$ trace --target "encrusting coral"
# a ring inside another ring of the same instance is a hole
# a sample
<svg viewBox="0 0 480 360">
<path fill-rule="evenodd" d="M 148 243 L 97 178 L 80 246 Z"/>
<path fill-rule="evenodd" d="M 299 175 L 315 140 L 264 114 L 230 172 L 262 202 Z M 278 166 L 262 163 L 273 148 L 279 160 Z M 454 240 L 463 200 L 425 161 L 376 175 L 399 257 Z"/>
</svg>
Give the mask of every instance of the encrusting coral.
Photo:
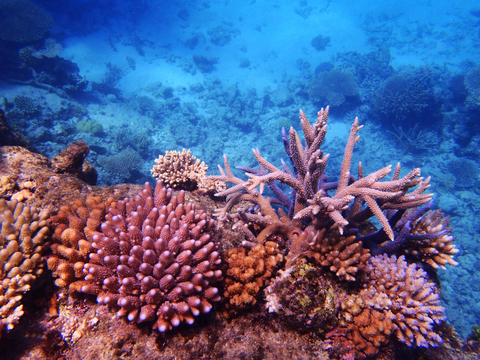
<svg viewBox="0 0 480 360">
<path fill-rule="evenodd" d="M 161 155 L 155 161 L 156 165 L 154 165 L 151 171 L 153 177 L 164 182 L 165 185 L 177 189 L 192 190 L 197 188 L 205 192 L 218 192 L 226 189 L 226 184 L 221 181 L 217 181 L 206 178 L 208 167 L 205 163 L 191 154 L 191 150 L 182 149 L 182 152 L 175 151 L 166 151 L 165 155 Z"/>
<path fill-rule="evenodd" d="M 234 248 L 228 252 L 226 259 L 228 266 L 225 283 L 225 290 L 224 295 L 229 307 L 235 310 L 243 309 L 255 304 L 261 289 L 265 286 L 265 281 L 271 278 L 274 272 L 283 261 L 283 257 L 279 252 L 277 244 L 268 240 L 265 244 L 259 244 L 249 250 L 243 247 Z"/>
<path fill-rule="evenodd" d="M 41 255 L 45 241 L 49 232 L 47 221 L 50 212 L 25 205 L 14 200 L 10 202 L 0 198 L 0 279 L 1 283 L 0 290 L 0 338 L 3 332 L 11 330 L 23 314 L 23 306 L 21 302 L 23 294 L 28 291 L 35 280 L 43 271 L 43 259 Z"/>
<path fill-rule="evenodd" d="M 208 313 L 212 307 L 211 303 L 220 300 L 217 288 L 211 285 L 222 280 L 222 271 L 218 269 L 221 260 L 215 244 L 210 238 L 210 233 L 213 229 L 213 220 L 208 220 L 205 212 L 196 209 L 193 203 L 184 203 L 184 191 L 179 192 L 176 196 L 159 181 L 153 193 L 148 182 L 137 197 L 111 203 L 105 221 L 100 225 L 101 232 L 96 232 L 92 238 L 92 246 L 96 252 L 89 255 L 89 261 L 83 266 L 84 280 L 75 282 L 70 286 L 83 293 L 96 295 L 99 303 L 118 308 L 117 316 L 127 316 L 129 321 L 144 322 L 153 322 L 153 327 L 162 333 L 183 322 L 192 324 L 195 317 L 202 313 Z"/>
</svg>

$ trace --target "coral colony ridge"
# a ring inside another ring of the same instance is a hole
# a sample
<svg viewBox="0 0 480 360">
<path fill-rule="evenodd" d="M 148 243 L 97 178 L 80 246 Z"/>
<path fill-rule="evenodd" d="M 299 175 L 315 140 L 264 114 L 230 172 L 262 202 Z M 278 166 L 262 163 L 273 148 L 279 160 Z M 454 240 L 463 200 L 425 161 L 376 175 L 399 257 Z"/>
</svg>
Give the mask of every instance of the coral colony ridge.
<svg viewBox="0 0 480 360">
<path fill-rule="evenodd" d="M 479 173 L 480 149 L 480 8 L 468 2 L 388 2 L 371 5 L 355 1 L 162 1 L 93 1 L 0 0 L 0 343 L 1 359 L 341 359 L 479 359 L 480 350 Z"/>
</svg>

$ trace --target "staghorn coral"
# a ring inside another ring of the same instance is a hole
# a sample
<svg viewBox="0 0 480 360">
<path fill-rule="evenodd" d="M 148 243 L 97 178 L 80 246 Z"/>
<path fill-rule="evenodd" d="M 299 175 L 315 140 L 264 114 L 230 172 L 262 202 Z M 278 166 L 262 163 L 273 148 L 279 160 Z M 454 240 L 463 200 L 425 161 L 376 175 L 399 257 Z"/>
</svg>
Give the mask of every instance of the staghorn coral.
<svg viewBox="0 0 480 360">
<path fill-rule="evenodd" d="M 43 260 L 41 255 L 44 243 L 48 235 L 47 220 L 49 216 L 48 211 L 41 211 L 35 207 L 27 206 L 14 200 L 8 201 L 0 199 L 0 276 L 1 283 L 0 290 L 0 338 L 3 332 L 7 332 L 11 330 L 23 314 L 23 306 L 21 302 L 23 294 L 28 291 L 35 280 L 43 271 Z"/>
<path fill-rule="evenodd" d="M 319 149 L 327 131 L 328 108 L 319 112 L 317 122 L 312 126 L 303 112 L 300 112 L 300 119 L 305 138 L 305 148 L 294 128 L 289 129 L 289 137 L 283 129 L 284 146 L 293 166 L 293 172 L 283 161 L 281 170 L 263 158 L 257 148 L 253 152 L 259 164 L 260 169 L 240 167 L 250 179 L 245 181 L 233 175 L 226 157 L 224 156 L 225 171 L 220 166 L 221 176 L 209 176 L 208 179 L 224 181 L 235 185 L 215 196 L 227 196 L 226 206 L 215 213 L 221 219 L 235 219 L 237 228 L 242 229 L 250 242 L 262 242 L 275 233 L 284 239 L 293 239 L 294 235 L 307 231 L 305 242 L 312 245 L 322 229 L 335 230 L 341 234 L 351 231 L 358 233 L 357 227 L 373 216 L 377 217 L 383 227 L 381 231 L 389 240 L 395 240 L 397 234 L 392 227 L 386 213 L 402 216 L 405 210 L 423 205 L 431 199 L 432 194 L 424 193 L 429 186 L 429 178 L 424 180 L 420 176 L 420 169 L 415 169 L 400 179 L 400 164 L 396 166 L 391 181 L 380 181 L 390 173 L 391 165 L 365 176 L 360 162 L 358 169 L 358 179 L 354 179 L 350 172 L 353 150 L 358 138 L 357 133 L 363 127 L 358 125 L 358 119 L 354 120 L 347 143 L 340 171 L 339 182 L 328 183 L 325 171 L 329 155 Z M 236 215 L 231 215 L 229 211 L 240 202 L 252 202 L 259 209 L 257 214 L 238 209 Z M 352 237 L 348 241 L 348 249 L 356 248 L 356 251 L 347 250 L 353 258 L 365 256 L 361 245 L 353 244 L 359 240 Z M 293 199 L 289 198 L 276 183 L 278 181 L 292 188 Z M 355 280 L 351 273 L 347 276 L 340 263 L 334 270 L 347 280 Z M 273 193 L 275 198 L 267 198 L 262 195 L 266 184 Z M 255 224 L 260 230 L 253 233 L 250 229 Z M 273 203 L 281 206 L 278 212 L 272 207 Z M 337 190 L 332 196 L 327 192 Z M 288 214 L 281 208 L 288 208 Z M 340 236 L 336 241 L 344 241 Z"/>
<path fill-rule="evenodd" d="M 154 165 L 151 171 L 153 177 L 162 181 L 168 186 L 177 189 L 191 190 L 197 188 L 206 192 L 218 192 L 226 189 L 226 184 L 221 181 L 217 181 L 206 178 L 208 167 L 205 163 L 191 154 L 191 150 L 182 149 L 182 152 L 175 151 L 166 151 L 165 155 L 161 155 L 155 161 L 156 165 Z"/>
<path fill-rule="evenodd" d="M 106 216 L 106 221 L 101 224 L 101 232 L 96 232 L 92 238 L 92 246 L 97 252 L 89 255 L 89 262 L 84 265 L 85 280 L 75 282 L 75 289 L 83 293 L 96 295 L 99 303 L 118 308 L 117 316 L 127 316 L 129 321 L 144 322 L 154 322 L 153 327 L 162 333 L 183 322 L 191 324 L 200 313 L 208 313 L 212 307 L 211 302 L 219 301 L 218 289 L 211 285 L 222 279 L 222 271 L 217 268 L 221 261 L 215 243 L 210 240 L 210 234 L 213 230 L 213 220 L 209 220 L 203 211 L 197 211 L 192 203 L 184 204 L 184 191 L 175 195 L 158 180 L 154 193 L 147 182 L 143 191 L 136 197 L 112 203 Z"/>
<path fill-rule="evenodd" d="M 260 291 L 265 285 L 265 281 L 270 279 L 279 265 L 283 261 L 283 257 L 279 252 L 277 244 L 268 240 L 265 244 L 260 244 L 248 250 L 244 247 L 235 248 L 229 251 L 227 255 L 226 261 L 228 268 L 226 275 L 224 297 L 228 302 L 227 306 L 236 310 L 244 309 L 256 304 Z"/>
<path fill-rule="evenodd" d="M 350 73 L 335 69 L 328 71 L 319 73 L 309 84 L 308 93 L 311 101 L 319 103 L 327 103 L 333 108 L 341 106 L 346 101 L 346 97 L 356 96 L 358 93 L 358 86 L 353 75 Z"/>
<path fill-rule="evenodd" d="M 0 11 L 2 14 L 2 18 L 0 21 L 0 39 L 6 41 L 18 43 L 23 43 L 35 41 L 44 37 L 54 23 L 52 16 L 28 0 L 0 0 Z"/>
<path fill-rule="evenodd" d="M 334 354 L 349 358 L 362 359 L 376 355 L 382 347 L 387 346 L 393 337 L 409 346 L 416 346 L 423 347 L 436 346 L 442 343 L 442 338 L 434 331 L 434 325 L 442 322 L 445 318 L 443 314 L 444 309 L 440 304 L 440 297 L 435 284 L 428 280 L 427 273 L 413 264 L 408 265 L 403 256 L 397 258 L 396 256 L 378 255 L 370 259 L 369 263 L 370 271 L 365 282 L 364 288 L 357 294 L 348 294 L 341 302 L 341 314 L 338 327 L 328 334 L 324 349 L 331 349 Z"/>
<path fill-rule="evenodd" d="M 41 110 L 41 109 L 37 102 L 33 99 L 29 97 L 20 95 L 16 95 L 14 99 L 15 108 L 19 110 L 24 116 L 31 117 L 39 114 Z"/>
</svg>

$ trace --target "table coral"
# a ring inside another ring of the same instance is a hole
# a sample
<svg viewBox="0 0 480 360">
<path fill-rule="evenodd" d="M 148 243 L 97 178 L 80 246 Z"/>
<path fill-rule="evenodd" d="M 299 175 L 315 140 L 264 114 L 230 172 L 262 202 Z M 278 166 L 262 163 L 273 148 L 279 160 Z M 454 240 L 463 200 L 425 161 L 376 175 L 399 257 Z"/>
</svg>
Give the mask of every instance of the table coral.
<svg viewBox="0 0 480 360">
<path fill-rule="evenodd" d="M 49 233 L 47 225 L 48 211 L 41 211 L 34 207 L 26 206 L 16 201 L 7 201 L 0 198 L 0 221 L 1 225 L 0 234 L 0 278 L 1 282 L 0 291 L 0 338 L 3 332 L 11 330 L 23 314 L 23 306 L 21 302 L 23 294 L 28 291 L 35 280 L 43 271 L 43 260 L 41 255 L 44 243 Z"/>
<path fill-rule="evenodd" d="M 211 302 L 220 301 L 219 290 L 211 285 L 222 279 L 222 271 L 217 268 L 221 260 L 210 234 L 214 231 L 213 220 L 209 220 L 204 212 L 196 209 L 193 203 L 185 203 L 183 190 L 176 195 L 159 181 L 153 193 L 148 182 L 140 194 L 136 197 L 112 203 L 106 216 L 106 221 L 101 224 L 101 232 L 94 233 L 92 245 L 97 252 L 89 255 L 89 262 L 84 265 L 85 281 L 75 283 L 77 289 L 84 293 L 96 295 L 99 303 L 118 308 L 117 316 L 127 316 L 129 321 L 144 322 L 153 322 L 153 327 L 162 333 L 183 322 L 191 324 L 200 313 L 208 313 L 212 308 Z"/>
</svg>

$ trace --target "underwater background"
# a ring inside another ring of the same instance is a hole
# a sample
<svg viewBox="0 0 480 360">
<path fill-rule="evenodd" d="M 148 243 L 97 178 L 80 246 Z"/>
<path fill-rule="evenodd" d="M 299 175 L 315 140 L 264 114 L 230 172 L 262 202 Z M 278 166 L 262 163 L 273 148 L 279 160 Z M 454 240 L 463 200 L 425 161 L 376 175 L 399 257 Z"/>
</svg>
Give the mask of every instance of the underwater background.
<svg viewBox="0 0 480 360">
<path fill-rule="evenodd" d="M 361 159 L 366 173 L 400 161 L 405 172 L 419 166 L 424 177 L 431 176 L 434 205 L 448 215 L 459 252 L 455 258 L 459 265 L 439 271 L 442 300 L 448 319 L 462 337 L 466 337 L 480 321 L 480 196 L 479 187 L 480 137 L 480 8 L 475 1 L 405 1 L 399 2 L 335 1 L 137 1 L 79 0 L 74 2 L 41 0 L 0 0 L 0 105 L 13 129 L 19 131 L 40 154 L 53 158 L 74 141 L 84 141 L 91 147 L 87 159 L 98 171 L 97 185 L 128 183 L 142 184 L 153 179 L 150 172 L 156 158 L 167 151 L 187 149 L 209 166 L 208 175 L 218 174 L 217 164 L 222 164 L 225 153 L 232 165 L 255 167 L 252 148 L 259 148 L 263 157 L 280 166 L 280 159 L 285 157 L 281 134 L 282 127 L 300 129 L 299 112 L 301 108 L 312 121 L 321 107 L 330 106 L 329 130 L 322 149 L 331 155 L 328 167 L 339 170 L 348 132 L 355 116 L 363 126 L 354 154 L 353 165 Z"/>
</svg>

